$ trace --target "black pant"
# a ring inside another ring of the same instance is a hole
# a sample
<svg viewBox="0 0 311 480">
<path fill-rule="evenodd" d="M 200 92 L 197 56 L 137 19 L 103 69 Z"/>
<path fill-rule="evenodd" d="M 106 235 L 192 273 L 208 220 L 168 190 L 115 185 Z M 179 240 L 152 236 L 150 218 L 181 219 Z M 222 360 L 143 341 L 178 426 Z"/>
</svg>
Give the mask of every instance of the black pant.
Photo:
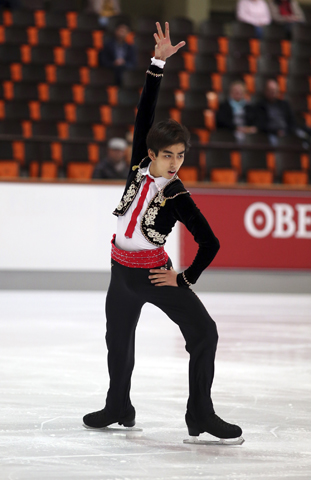
<svg viewBox="0 0 311 480">
<path fill-rule="evenodd" d="M 111 280 L 107 295 L 106 304 L 107 328 L 106 339 L 108 351 L 108 366 L 110 378 L 110 385 L 107 396 L 106 407 L 120 419 L 131 408 L 130 391 L 132 370 L 134 366 L 135 332 L 143 305 L 148 302 L 157 306 L 169 316 L 179 327 L 186 342 L 186 350 L 190 354 L 189 373 L 189 397 L 187 407 L 188 411 L 199 421 L 203 421 L 207 414 L 214 412 L 210 392 L 214 374 L 214 360 L 216 351 L 218 336 L 215 322 L 211 318 L 200 300 L 192 290 L 180 287 L 167 286 L 157 287 L 148 280 L 149 269 L 140 269 L 125 267 L 112 260 L 112 269 Z M 171 264 L 170 259 L 166 267 L 170 268 Z"/>
</svg>

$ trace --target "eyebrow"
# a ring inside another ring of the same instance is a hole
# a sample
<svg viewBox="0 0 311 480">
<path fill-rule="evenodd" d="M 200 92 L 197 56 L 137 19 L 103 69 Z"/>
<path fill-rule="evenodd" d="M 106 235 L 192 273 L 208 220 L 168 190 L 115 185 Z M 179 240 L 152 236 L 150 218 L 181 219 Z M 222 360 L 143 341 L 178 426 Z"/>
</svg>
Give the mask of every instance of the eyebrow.
<svg viewBox="0 0 311 480">
<path fill-rule="evenodd" d="M 168 150 L 163 150 L 164 154 L 165 153 L 173 154 L 173 152 Z M 178 155 L 185 153 L 185 150 L 183 150 L 183 151 L 178 153 Z"/>
</svg>

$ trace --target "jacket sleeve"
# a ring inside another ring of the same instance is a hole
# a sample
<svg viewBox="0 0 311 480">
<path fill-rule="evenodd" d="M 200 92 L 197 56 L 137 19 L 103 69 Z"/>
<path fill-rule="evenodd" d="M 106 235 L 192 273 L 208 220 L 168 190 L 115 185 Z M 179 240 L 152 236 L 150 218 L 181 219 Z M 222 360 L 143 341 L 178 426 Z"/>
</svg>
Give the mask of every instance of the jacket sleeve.
<svg viewBox="0 0 311 480">
<path fill-rule="evenodd" d="M 135 124 L 133 143 L 133 148 L 131 162 L 131 169 L 134 165 L 138 165 L 143 158 L 147 156 L 148 153 L 146 143 L 146 137 L 153 123 L 155 114 L 155 110 L 159 92 L 160 85 L 163 73 L 163 69 L 154 65 L 151 65 L 148 70 L 152 73 L 147 73 L 144 85 L 138 107 Z"/>
<path fill-rule="evenodd" d="M 214 234 L 210 226 L 205 218 L 193 201 L 189 194 L 180 194 L 174 200 L 174 210 L 175 218 L 185 225 L 193 236 L 197 244 L 198 242 L 198 251 L 191 265 L 184 272 L 177 275 L 177 282 L 179 286 L 188 287 L 196 282 L 203 271 L 212 261 L 216 255 L 220 247 L 219 241 Z"/>
<path fill-rule="evenodd" d="M 232 109 L 228 101 L 227 100 L 221 103 L 220 102 L 219 108 L 216 114 L 216 118 L 217 128 L 224 128 L 232 130 L 236 130 L 233 121 L 233 116 Z"/>
</svg>

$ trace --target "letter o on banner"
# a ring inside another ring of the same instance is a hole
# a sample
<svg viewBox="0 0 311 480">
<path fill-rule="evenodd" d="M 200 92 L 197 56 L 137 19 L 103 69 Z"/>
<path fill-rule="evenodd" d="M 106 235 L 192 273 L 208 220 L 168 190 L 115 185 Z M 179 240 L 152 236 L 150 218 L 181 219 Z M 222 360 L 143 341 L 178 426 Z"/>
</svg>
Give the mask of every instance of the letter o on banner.
<svg viewBox="0 0 311 480">
<path fill-rule="evenodd" d="M 274 215 L 272 209 L 266 204 L 262 202 L 255 202 L 249 206 L 245 212 L 244 219 L 244 225 L 248 233 L 252 236 L 256 238 L 263 238 L 270 234 L 273 228 L 274 224 Z M 260 229 L 258 228 L 259 224 L 264 224 L 263 228 Z M 262 214 L 257 216 L 254 215 L 259 212 Z"/>
</svg>

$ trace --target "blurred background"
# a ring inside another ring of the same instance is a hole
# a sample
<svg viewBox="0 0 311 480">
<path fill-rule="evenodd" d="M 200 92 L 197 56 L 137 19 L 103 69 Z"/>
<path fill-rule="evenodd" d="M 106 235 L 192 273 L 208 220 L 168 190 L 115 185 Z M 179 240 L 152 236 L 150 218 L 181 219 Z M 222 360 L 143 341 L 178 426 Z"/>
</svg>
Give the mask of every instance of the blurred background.
<svg viewBox="0 0 311 480">
<path fill-rule="evenodd" d="M 92 0 L 2 0 L 0 4 L 0 289 L 19 289 L 105 290 L 109 282 L 110 242 L 115 226 L 115 219 L 111 214 L 122 193 L 130 156 L 136 107 L 154 46 L 155 21 L 169 21 L 172 43 L 186 40 L 186 46 L 166 63 L 155 121 L 170 117 L 186 125 L 191 132 L 192 146 L 179 175 L 210 223 L 222 246 L 219 253 L 206 274 L 202 276 L 196 287 L 202 291 L 311 293 L 311 196 L 310 171 L 311 109 L 311 2 L 248 0 L 192 1 Z M 190 264 L 196 253 L 196 245 L 183 226 L 178 226 L 167 242 L 167 250 L 178 270 Z"/>
</svg>

